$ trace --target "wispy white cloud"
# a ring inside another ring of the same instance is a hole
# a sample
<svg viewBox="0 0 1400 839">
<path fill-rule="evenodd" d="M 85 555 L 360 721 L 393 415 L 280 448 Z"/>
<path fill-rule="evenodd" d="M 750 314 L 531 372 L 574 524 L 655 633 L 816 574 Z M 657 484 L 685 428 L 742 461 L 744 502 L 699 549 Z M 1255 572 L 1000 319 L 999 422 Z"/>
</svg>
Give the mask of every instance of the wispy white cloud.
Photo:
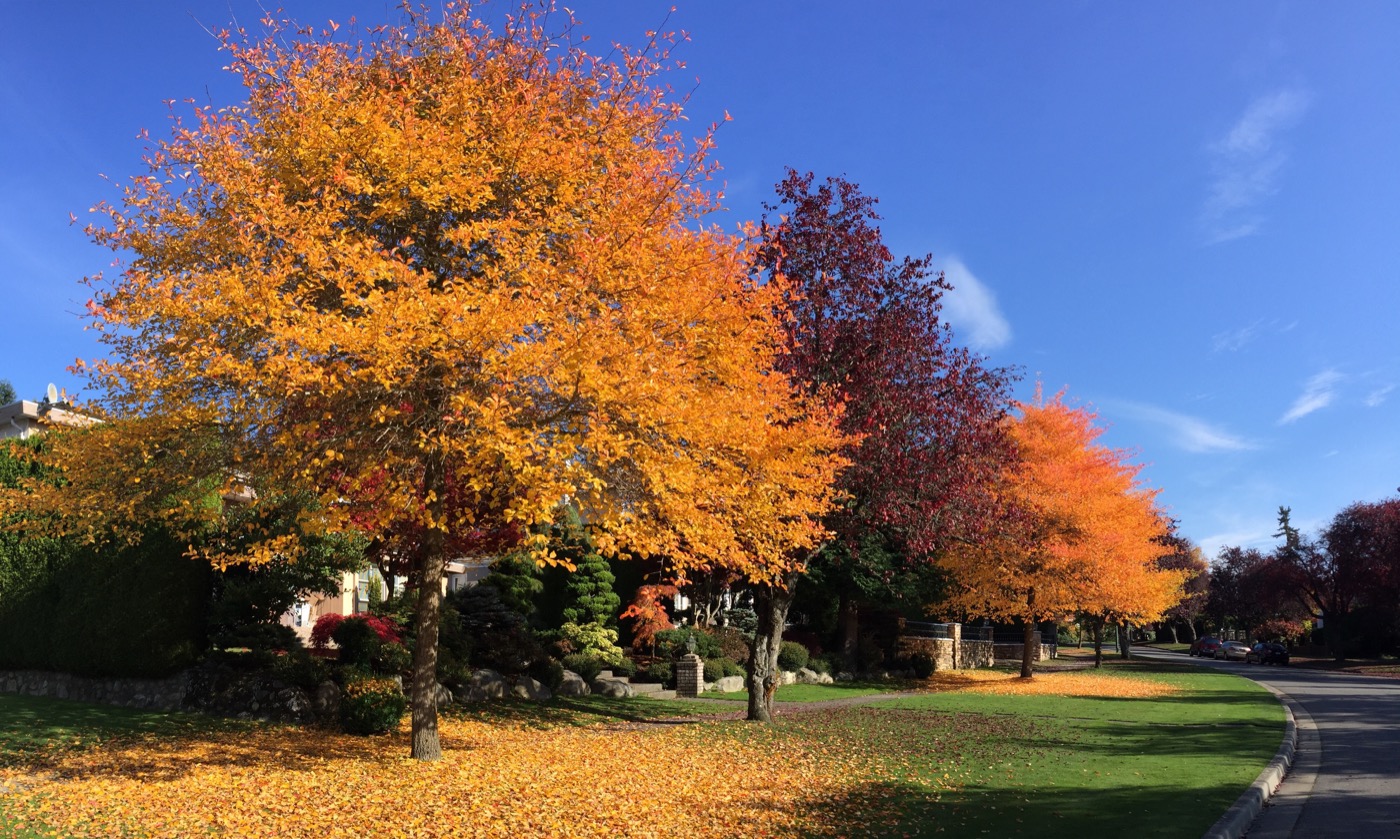
<svg viewBox="0 0 1400 839">
<path fill-rule="evenodd" d="M 1310 96 L 1301 90 L 1285 89 L 1254 99 L 1225 135 L 1208 146 L 1213 177 L 1201 216 L 1209 241 L 1217 243 L 1252 235 L 1260 229 L 1264 219 L 1257 209 L 1263 200 L 1275 192 L 1278 174 L 1288 159 L 1287 152 L 1278 148 L 1278 136 L 1296 123 L 1306 112 L 1310 103 Z"/>
<path fill-rule="evenodd" d="M 942 261 L 941 268 L 953 289 L 943 296 L 943 314 L 970 347 L 979 350 L 987 350 L 999 348 L 1009 343 L 1012 337 L 1011 327 L 999 307 L 994 293 L 983 283 L 955 256 Z"/>
<path fill-rule="evenodd" d="M 1316 374 L 1308 380 L 1301 395 L 1297 398 L 1285 414 L 1279 419 L 1278 424 L 1288 424 L 1326 407 L 1332 403 L 1336 396 L 1336 388 L 1344 379 L 1342 373 L 1329 369 Z"/>
<path fill-rule="evenodd" d="M 1161 408 L 1156 406 L 1133 402 L 1113 402 L 1114 410 L 1143 421 L 1155 424 L 1165 429 L 1174 444 L 1185 451 L 1193 453 L 1209 453 L 1247 450 L 1257 448 L 1256 444 L 1199 418 Z"/>
<path fill-rule="evenodd" d="M 1368 407 L 1377 407 L 1384 403 L 1388 395 L 1395 390 L 1396 386 L 1391 384 L 1372 390 L 1365 399 L 1364 404 Z"/>
<path fill-rule="evenodd" d="M 1263 321 L 1256 321 L 1244 327 L 1219 333 L 1213 337 L 1213 347 L 1215 352 L 1230 351 L 1238 351 L 1257 337 L 1263 325 Z"/>
<path fill-rule="evenodd" d="M 1263 336 L 1291 331 L 1298 322 L 1283 323 L 1276 319 L 1258 319 L 1248 325 L 1218 333 L 1212 337 L 1213 352 L 1233 352 L 1238 351 Z"/>
</svg>

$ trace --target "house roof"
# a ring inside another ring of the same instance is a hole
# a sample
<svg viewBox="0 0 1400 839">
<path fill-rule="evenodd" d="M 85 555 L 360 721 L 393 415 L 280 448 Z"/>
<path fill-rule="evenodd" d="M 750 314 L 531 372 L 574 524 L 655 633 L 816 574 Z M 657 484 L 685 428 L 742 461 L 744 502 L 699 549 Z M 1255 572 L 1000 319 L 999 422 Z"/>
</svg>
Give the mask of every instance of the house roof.
<svg viewBox="0 0 1400 839">
<path fill-rule="evenodd" d="M 73 427 L 80 427 L 96 422 L 94 418 L 73 412 L 61 406 L 66 403 L 36 402 L 25 400 L 20 400 L 0 407 L 0 438 L 13 437 L 27 437 L 39 430 L 44 423 L 51 423 Z"/>
</svg>

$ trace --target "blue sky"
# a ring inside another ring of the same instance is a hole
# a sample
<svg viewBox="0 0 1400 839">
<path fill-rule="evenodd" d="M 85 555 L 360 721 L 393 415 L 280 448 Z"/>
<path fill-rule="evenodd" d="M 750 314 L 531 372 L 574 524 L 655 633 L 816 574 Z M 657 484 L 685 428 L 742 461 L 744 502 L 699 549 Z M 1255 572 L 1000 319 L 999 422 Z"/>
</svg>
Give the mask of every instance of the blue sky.
<svg viewBox="0 0 1400 839">
<path fill-rule="evenodd" d="M 1349 502 L 1393 496 L 1400 485 L 1400 44 L 1400 3 L 915 2 L 875 4 L 678 0 L 668 26 L 690 32 L 672 86 L 694 92 L 688 112 L 697 130 L 729 111 L 716 154 L 726 187 L 727 227 L 756 217 L 786 166 L 849 178 L 880 199 L 885 239 L 898 254 L 932 252 L 957 286 L 946 308 L 959 336 L 998 363 L 1024 368 L 1020 396 L 1028 398 L 1037 380 L 1099 410 L 1109 445 L 1133 449 L 1183 531 L 1213 555 L 1221 544 L 1271 545 L 1277 506 L 1292 506 L 1295 524 L 1313 531 Z M 203 26 L 254 25 L 261 13 L 252 0 L 125 0 L 115 3 L 6 3 L 0 53 L 0 371 L 25 398 L 39 398 L 48 382 L 80 392 L 67 365 L 100 352 L 77 316 L 87 295 L 78 280 L 110 262 L 68 219 L 115 192 L 100 175 L 119 179 L 139 173 L 140 128 L 163 134 L 167 98 L 232 103 L 240 93 Z M 569 2 L 596 45 L 636 41 L 664 20 L 671 2 Z M 368 25 L 397 17 L 395 2 L 284 0 L 288 14 L 307 24 L 356 16 Z"/>
</svg>

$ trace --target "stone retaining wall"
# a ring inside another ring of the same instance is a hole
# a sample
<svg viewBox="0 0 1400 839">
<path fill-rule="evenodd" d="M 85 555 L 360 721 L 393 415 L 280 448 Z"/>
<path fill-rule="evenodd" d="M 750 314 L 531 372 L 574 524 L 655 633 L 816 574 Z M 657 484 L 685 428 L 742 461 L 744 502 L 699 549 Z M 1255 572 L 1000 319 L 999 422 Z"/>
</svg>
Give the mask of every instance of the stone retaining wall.
<svg viewBox="0 0 1400 839">
<path fill-rule="evenodd" d="M 189 674 L 183 673 L 161 679 L 87 677 L 48 671 L 21 670 L 17 671 L 0 671 L 0 692 L 89 702 L 141 709 L 163 711 L 179 710 L 183 705 L 189 685 Z"/>
<path fill-rule="evenodd" d="M 991 641 L 969 640 L 961 640 L 960 645 L 959 665 L 960 669 L 970 669 L 993 666 L 995 657 L 994 652 L 994 645 Z"/>
</svg>

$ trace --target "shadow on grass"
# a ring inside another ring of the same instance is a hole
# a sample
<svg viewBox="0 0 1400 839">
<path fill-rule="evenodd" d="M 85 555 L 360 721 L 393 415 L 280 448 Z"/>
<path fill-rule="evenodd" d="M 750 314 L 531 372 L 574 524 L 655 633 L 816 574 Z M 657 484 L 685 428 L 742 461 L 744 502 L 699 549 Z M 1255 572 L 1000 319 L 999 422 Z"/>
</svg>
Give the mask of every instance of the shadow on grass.
<svg viewBox="0 0 1400 839">
<path fill-rule="evenodd" d="M 1187 782 L 1166 785 L 1125 787 L 1006 789 L 975 785 L 953 790 L 939 790 L 919 783 L 883 783 L 863 784 L 840 796 L 806 801 L 802 806 L 823 826 L 808 836 L 877 837 L 956 837 L 960 836 L 1033 837 L 1040 839 L 1081 839 L 1085 836 L 1115 837 L 1131 835 L 1135 839 L 1178 839 L 1201 836 L 1238 795 L 1239 790 L 1209 790 Z"/>
</svg>

